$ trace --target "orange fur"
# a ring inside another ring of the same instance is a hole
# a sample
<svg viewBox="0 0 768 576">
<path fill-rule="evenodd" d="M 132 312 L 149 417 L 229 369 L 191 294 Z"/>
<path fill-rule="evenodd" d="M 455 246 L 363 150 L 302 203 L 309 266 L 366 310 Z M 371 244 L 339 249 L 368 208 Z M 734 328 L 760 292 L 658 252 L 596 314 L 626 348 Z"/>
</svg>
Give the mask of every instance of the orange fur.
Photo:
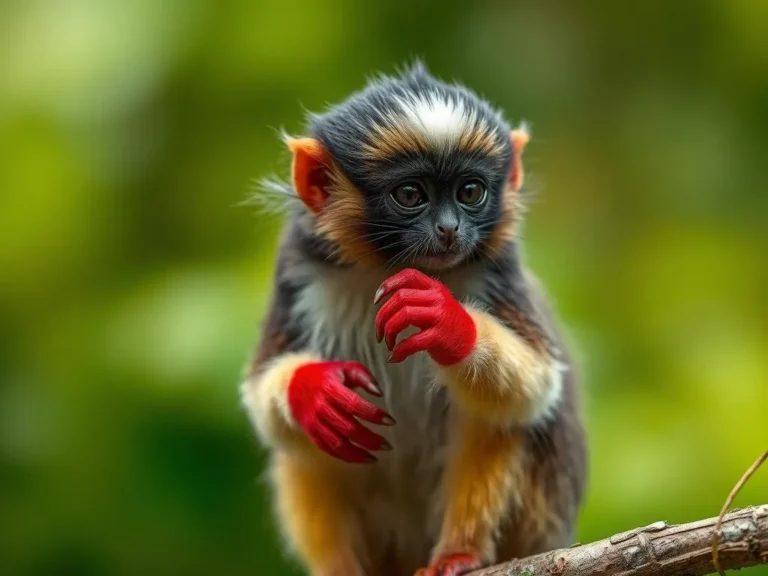
<svg viewBox="0 0 768 576">
<path fill-rule="evenodd" d="M 475 554 L 489 562 L 495 559 L 494 541 L 501 523 L 508 513 L 513 494 L 518 488 L 521 476 L 520 468 L 524 447 L 523 431 L 500 428 L 480 419 L 461 413 L 454 427 L 449 460 L 443 478 L 443 496 L 445 508 L 440 540 L 434 553 L 434 557 L 455 553 L 466 553 Z"/>
<path fill-rule="evenodd" d="M 501 205 L 501 216 L 490 237 L 486 242 L 486 252 L 490 257 L 499 253 L 504 245 L 513 240 L 516 236 L 518 223 L 522 216 L 523 208 L 520 192 L 524 179 L 524 169 L 522 159 L 523 152 L 530 139 L 530 135 L 525 127 L 521 127 L 510 132 L 510 138 L 512 146 L 512 162 L 507 184 L 502 194 Z"/>
<path fill-rule="evenodd" d="M 407 124 L 392 124 L 390 125 L 376 125 L 370 142 L 363 146 L 364 157 L 370 160 L 385 160 L 399 154 L 411 152 L 426 152 L 431 148 L 426 135 L 422 132 Z"/>
<path fill-rule="evenodd" d="M 342 263 L 375 266 L 383 263 L 374 248 L 360 238 L 364 235 L 363 228 L 365 217 L 365 203 L 361 193 L 349 180 L 318 140 L 311 138 L 288 138 L 286 142 L 293 155 L 293 185 L 297 193 L 309 210 L 315 215 L 317 230 L 337 247 L 338 251 L 337 255 Z M 323 177 L 319 178 L 315 173 L 319 170 L 325 171 Z M 316 180 L 324 181 L 324 186 L 317 186 Z"/>
<path fill-rule="evenodd" d="M 300 152 L 304 152 L 309 157 L 314 158 L 317 162 L 326 163 L 330 161 L 330 157 L 320 141 L 312 138 L 293 138 L 289 137 L 284 141 L 294 155 Z"/>
<path fill-rule="evenodd" d="M 338 247 L 340 260 L 347 264 L 360 264 L 367 267 L 375 267 L 383 265 L 383 261 L 376 249 L 362 239 L 364 232 L 363 228 L 366 217 L 364 198 L 360 192 L 334 163 L 331 172 L 331 181 L 330 196 L 324 207 L 323 211 L 317 216 L 317 228 L 319 232 Z"/>
<path fill-rule="evenodd" d="M 454 427 L 448 462 L 443 478 L 442 493 L 445 509 L 439 542 L 432 558 L 455 553 L 473 554 L 491 563 L 523 557 L 543 551 L 569 545 L 572 535 L 567 527 L 572 521 L 572 494 L 568 476 L 558 469 L 560 455 L 549 451 L 543 456 L 534 455 L 524 428 L 496 426 L 481 419 L 459 414 Z"/>
<path fill-rule="evenodd" d="M 289 543 L 307 567 L 311 576 L 365 576 L 360 560 L 355 544 L 360 537 L 355 518 L 358 513 L 352 508 L 345 492 L 344 478 L 336 469 L 336 465 L 320 453 L 314 458 L 294 456 L 284 452 L 276 452 L 272 472 L 276 495 L 277 514 Z"/>
<path fill-rule="evenodd" d="M 494 133 L 487 130 L 484 126 L 480 126 L 468 131 L 464 132 L 459 140 L 458 149 L 466 153 L 483 153 L 492 156 L 501 157 L 503 150 Z"/>
<path fill-rule="evenodd" d="M 370 143 L 366 144 L 363 149 L 365 158 L 371 160 L 384 160 L 403 153 L 423 153 L 429 151 L 433 146 L 424 132 L 407 123 L 394 123 L 386 125 L 376 125 Z M 462 132 L 457 144 L 457 150 L 468 153 L 482 153 L 494 156 L 501 156 L 502 149 L 492 131 L 488 131 L 483 125 Z"/>
<path fill-rule="evenodd" d="M 485 252 L 487 256 L 493 257 L 501 253 L 504 246 L 515 239 L 519 222 L 523 208 L 519 191 L 515 189 L 511 186 L 507 185 L 502 193 L 501 200 L 501 214 L 489 237 L 484 243 Z"/>
<path fill-rule="evenodd" d="M 320 212 L 328 196 L 328 192 L 313 179 L 317 171 L 326 170 L 331 162 L 330 156 L 319 141 L 311 138 L 289 138 L 285 141 L 293 154 L 292 177 L 294 188 L 304 203 L 311 211 L 316 213 Z"/>
<path fill-rule="evenodd" d="M 522 187 L 524 177 L 524 173 L 522 161 L 522 154 L 530 139 L 530 135 L 525 127 L 521 127 L 510 132 L 510 138 L 512 145 L 513 158 L 512 161 L 512 166 L 509 179 L 511 188 L 517 191 Z"/>
<path fill-rule="evenodd" d="M 549 355 L 534 349 L 522 338 L 489 314 L 467 307 L 477 327 L 477 341 L 473 352 L 459 364 L 439 368 L 443 381 L 449 388 L 456 402 L 469 413 L 502 424 L 524 424 L 534 421 L 551 408 L 551 404 L 557 397 L 559 382 L 553 360 Z"/>
</svg>

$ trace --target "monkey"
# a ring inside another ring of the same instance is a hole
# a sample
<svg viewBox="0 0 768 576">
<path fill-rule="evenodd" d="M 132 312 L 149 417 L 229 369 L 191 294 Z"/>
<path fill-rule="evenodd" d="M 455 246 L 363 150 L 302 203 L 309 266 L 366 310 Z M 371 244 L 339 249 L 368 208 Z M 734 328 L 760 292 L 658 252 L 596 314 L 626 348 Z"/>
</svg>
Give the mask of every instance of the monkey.
<svg viewBox="0 0 768 576">
<path fill-rule="evenodd" d="M 241 389 L 242 405 L 256 436 L 269 454 L 268 474 L 277 521 L 288 547 L 312 576 L 457 576 L 508 559 L 522 557 L 571 544 L 585 487 L 587 456 L 576 364 L 545 288 L 523 261 L 519 232 L 526 203 L 522 156 L 531 134 L 525 123 L 513 128 L 493 106 L 461 83 L 440 81 L 419 60 L 394 74 L 374 76 L 362 89 L 320 114 L 309 114 L 304 135 L 283 137 L 291 156 L 291 180 L 269 188 L 290 198 L 279 246 L 271 298 L 257 349 L 247 365 Z"/>
</svg>

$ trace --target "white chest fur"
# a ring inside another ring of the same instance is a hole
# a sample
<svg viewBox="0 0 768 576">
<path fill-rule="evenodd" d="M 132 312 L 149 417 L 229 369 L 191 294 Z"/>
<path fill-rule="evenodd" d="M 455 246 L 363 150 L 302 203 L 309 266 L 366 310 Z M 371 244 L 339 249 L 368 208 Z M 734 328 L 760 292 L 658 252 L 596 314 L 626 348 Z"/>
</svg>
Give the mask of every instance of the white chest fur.
<svg viewBox="0 0 768 576">
<path fill-rule="evenodd" d="M 361 392 L 369 400 L 375 401 L 389 411 L 399 424 L 393 428 L 381 428 L 389 435 L 394 447 L 402 452 L 413 440 L 424 443 L 424 433 L 432 428 L 428 420 L 437 396 L 433 369 L 430 359 L 424 354 L 418 354 L 397 365 L 386 362 L 389 351 L 384 343 L 376 343 L 374 321 L 378 307 L 373 305 L 374 293 L 386 276 L 350 270 L 322 269 L 315 268 L 310 281 L 300 294 L 294 312 L 300 320 L 300 324 L 310 330 L 309 349 L 326 359 L 362 362 L 378 381 L 385 396 L 381 399 L 375 399 Z"/>
<path fill-rule="evenodd" d="M 313 266 L 306 271 L 308 282 L 298 297 L 293 313 L 302 326 L 311 331 L 309 338 L 309 349 L 329 360 L 357 361 L 363 363 L 379 381 L 384 397 L 376 401 L 389 411 L 398 423 L 393 445 L 407 450 L 410 443 L 423 444 L 434 430 L 432 417 L 444 419 L 446 406 L 445 398 L 436 384 L 434 365 L 426 353 L 419 353 L 398 364 L 386 362 L 389 351 L 384 343 L 378 343 L 375 338 L 374 319 L 379 307 L 373 304 L 374 293 L 389 274 L 364 271 Z M 478 287 L 473 285 L 471 271 L 450 275 L 443 279 L 458 299 L 475 296 Z M 412 329 L 401 334 L 401 339 L 416 331 Z"/>
</svg>

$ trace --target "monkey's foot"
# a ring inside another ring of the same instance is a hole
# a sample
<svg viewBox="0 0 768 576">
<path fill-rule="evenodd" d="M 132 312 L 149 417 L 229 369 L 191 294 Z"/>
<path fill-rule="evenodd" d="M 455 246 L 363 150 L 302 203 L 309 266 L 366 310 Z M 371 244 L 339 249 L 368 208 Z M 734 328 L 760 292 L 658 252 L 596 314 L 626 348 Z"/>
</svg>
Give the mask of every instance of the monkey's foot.
<svg viewBox="0 0 768 576">
<path fill-rule="evenodd" d="M 476 556 L 470 554 L 456 553 L 438 557 L 429 567 L 419 569 L 414 576 L 461 576 L 488 565 L 483 561 Z"/>
</svg>

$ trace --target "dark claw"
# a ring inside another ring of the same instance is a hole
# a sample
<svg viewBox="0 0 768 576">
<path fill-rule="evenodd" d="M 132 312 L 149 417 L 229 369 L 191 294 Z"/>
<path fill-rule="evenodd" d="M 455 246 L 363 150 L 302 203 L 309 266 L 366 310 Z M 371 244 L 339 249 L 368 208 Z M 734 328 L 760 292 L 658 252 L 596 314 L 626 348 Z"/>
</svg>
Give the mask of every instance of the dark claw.
<svg viewBox="0 0 768 576">
<path fill-rule="evenodd" d="M 379 397 L 383 396 L 383 392 L 375 380 L 371 379 L 373 380 L 368 381 L 366 388 L 370 393 L 374 395 Z"/>
</svg>

